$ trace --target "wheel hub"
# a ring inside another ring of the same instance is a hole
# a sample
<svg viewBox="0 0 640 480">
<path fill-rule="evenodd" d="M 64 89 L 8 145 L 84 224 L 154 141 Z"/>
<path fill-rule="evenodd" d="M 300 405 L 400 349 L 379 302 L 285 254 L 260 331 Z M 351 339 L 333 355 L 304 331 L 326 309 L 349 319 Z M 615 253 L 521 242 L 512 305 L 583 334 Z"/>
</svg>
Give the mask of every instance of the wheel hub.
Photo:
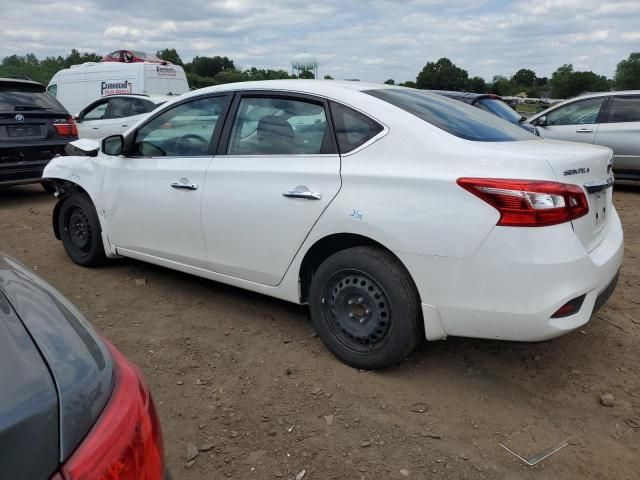
<svg viewBox="0 0 640 480">
<path fill-rule="evenodd" d="M 329 298 L 328 312 L 333 323 L 332 328 L 342 341 L 354 348 L 359 349 L 364 346 L 370 347 L 384 339 L 390 328 L 390 311 L 387 298 L 377 284 L 365 274 L 343 274 L 331 282 L 332 288 Z"/>
<path fill-rule="evenodd" d="M 91 232 L 88 218 L 81 209 L 77 209 L 69 216 L 68 225 L 68 230 L 70 239 L 73 245 L 80 250 L 85 250 L 90 243 Z"/>
</svg>

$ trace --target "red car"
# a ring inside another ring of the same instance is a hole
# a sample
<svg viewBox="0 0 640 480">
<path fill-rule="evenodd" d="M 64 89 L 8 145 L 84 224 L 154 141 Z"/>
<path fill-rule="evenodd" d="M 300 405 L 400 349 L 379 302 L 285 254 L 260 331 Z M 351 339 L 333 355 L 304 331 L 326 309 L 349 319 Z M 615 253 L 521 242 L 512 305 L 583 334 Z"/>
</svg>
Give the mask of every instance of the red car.
<svg viewBox="0 0 640 480">
<path fill-rule="evenodd" d="M 144 62 L 166 64 L 171 63 L 145 52 L 130 50 L 117 50 L 103 57 L 101 61 L 104 62 L 114 62 L 129 63 Z"/>
</svg>

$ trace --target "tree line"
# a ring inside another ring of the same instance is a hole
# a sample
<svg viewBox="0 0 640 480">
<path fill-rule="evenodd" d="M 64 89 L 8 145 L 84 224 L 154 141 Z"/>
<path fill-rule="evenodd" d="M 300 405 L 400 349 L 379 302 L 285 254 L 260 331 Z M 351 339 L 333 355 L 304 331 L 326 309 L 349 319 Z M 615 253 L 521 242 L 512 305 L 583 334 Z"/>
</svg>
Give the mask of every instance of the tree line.
<svg viewBox="0 0 640 480">
<path fill-rule="evenodd" d="M 428 62 L 418 74 L 416 80 L 404 82 L 399 85 L 422 89 L 466 91 L 481 93 L 493 93 L 504 96 L 524 94 L 529 97 L 569 98 L 587 92 L 640 89 L 640 53 L 632 53 L 628 58 L 619 62 L 613 78 L 609 79 L 590 71 L 576 71 L 571 63 L 563 65 L 556 70 L 550 78 L 537 76 L 533 70 L 525 68 L 520 69 L 509 78 L 497 74 L 489 83 L 479 76 L 470 77 L 467 71 L 457 66 L 449 59 L 444 57 L 434 62 Z M 395 84 L 392 78 L 384 83 Z"/>
<path fill-rule="evenodd" d="M 618 63 L 614 77 L 610 79 L 590 71 L 576 71 L 571 64 L 561 65 L 550 78 L 537 76 L 533 69 L 521 68 L 509 78 L 498 74 L 489 82 L 478 76 L 470 77 L 468 71 L 457 66 L 449 59 L 444 57 L 434 62 L 428 62 L 418 74 L 415 81 L 406 81 L 398 85 L 422 89 L 452 90 L 503 95 L 517 95 L 524 94 L 529 97 L 569 98 L 585 92 L 640 89 L 640 53 L 632 53 L 628 58 Z M 159 58 L 184 67 L 190 86 L 194 88 L 233 82 L 295 78 L 284 70 L 261 69 L 253 68 L 242 70 L 236 67 L 233 60 L 225 56 L 196 56 L 189 62 L 184 62 L 175 48 L 166 48 L 155 53 Z M 100 61 L 101 56 L 91 53 L 81 53 L 74 48 L 68 56 L 50 56 L 41 60 L 31 53 L 23 56 L 13 55 L 3 58 L 0 64 L 0 77 L 13 76 L 29 77 L 46 85 L 57 71 L 79 63 Z M 304 71 L 301 78 L 314 78 L 312 71 Z M 392 78 L 384 83 L 396 84 Z M 327 74 L 324 79 L 333 79 Z"/>
</svg>

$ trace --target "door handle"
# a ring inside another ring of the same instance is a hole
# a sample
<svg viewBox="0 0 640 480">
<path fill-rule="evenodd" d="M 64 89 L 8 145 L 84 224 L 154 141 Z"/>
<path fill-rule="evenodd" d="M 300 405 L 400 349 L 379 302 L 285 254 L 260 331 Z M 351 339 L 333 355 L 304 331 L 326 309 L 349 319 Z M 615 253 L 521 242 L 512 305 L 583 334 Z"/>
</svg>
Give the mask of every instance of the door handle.
<svg viewBox="0 0 640 480">
<path fill-rule="evenodd" d="M 281 194 L 285 197 L 292 198 L 301 198 L 311 200 L 320 200 L 322 197 L 322 193 L 309 191 L 307 187 L 303 186 L 300 186 L 295 189 L 286 191 Z"/>
<path fill-rule="evenodd" d="M 98 127 L 92 127 L 93 130 L 97 130 L 100 128 Z"/>
<path fill-rule="evenodd" d="M 122 124 L 121 127 L 125 127 L 125 128 L 129 126 L 125 124 Z"/>
<path fill-rule="evenodd" d="M 594 131 L 591 129 L 586 128 L 582 128 L 577 130 L 576 129 L 576 133 L 591 133 Z"/>
<path fill-rule="evenodd" d="M 197 190 L 198 186 L 197 184 L 188 183 L 184 182 L 173 182 L 172 184 L 171 182 L 171 187 L 176 189 Z"/>
</svg>

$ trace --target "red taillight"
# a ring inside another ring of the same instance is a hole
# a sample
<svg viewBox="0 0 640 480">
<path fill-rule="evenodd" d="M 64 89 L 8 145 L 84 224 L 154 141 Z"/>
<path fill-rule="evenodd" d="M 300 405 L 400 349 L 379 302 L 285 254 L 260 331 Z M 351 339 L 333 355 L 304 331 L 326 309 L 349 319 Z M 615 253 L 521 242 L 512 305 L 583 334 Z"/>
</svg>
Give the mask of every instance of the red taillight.
<svg viewBox="0 0 640 480">
<path fill-rule="evenodd" d="M 90 432 L 70 458 L 62 466 L 60 471 L 65 480 L 162 480 L 164 476 L 164 453 L 161 432 L 156 410 L 149 392 L 137 367 L 131 363 L 111 345 L 107 342 L 113 358 L 117 377 L 112 397 Z"/>
<path fill-rule="evenodd" d="M 61 121 L 54 122 L 53 126 L 57 133 L 59 135 L 63 137 L 78 137 L 78 132 L 77 125 L 71 116 L 70 116 L 65 119 Z"/>
<path fill-rule="evenodd" d="M 586 215 L 589 210 L 587 199 L 583 189 L 578 186 L 549 181 L 498 179 L 476 178 L 460 178 L 456 182 L 462 187 L 491 205 L 499 211 L 501 217 L 496 225 L 505 226 L 514 226 L 533 227 L 553 225 L 570 221 Z"/>
</svg>

